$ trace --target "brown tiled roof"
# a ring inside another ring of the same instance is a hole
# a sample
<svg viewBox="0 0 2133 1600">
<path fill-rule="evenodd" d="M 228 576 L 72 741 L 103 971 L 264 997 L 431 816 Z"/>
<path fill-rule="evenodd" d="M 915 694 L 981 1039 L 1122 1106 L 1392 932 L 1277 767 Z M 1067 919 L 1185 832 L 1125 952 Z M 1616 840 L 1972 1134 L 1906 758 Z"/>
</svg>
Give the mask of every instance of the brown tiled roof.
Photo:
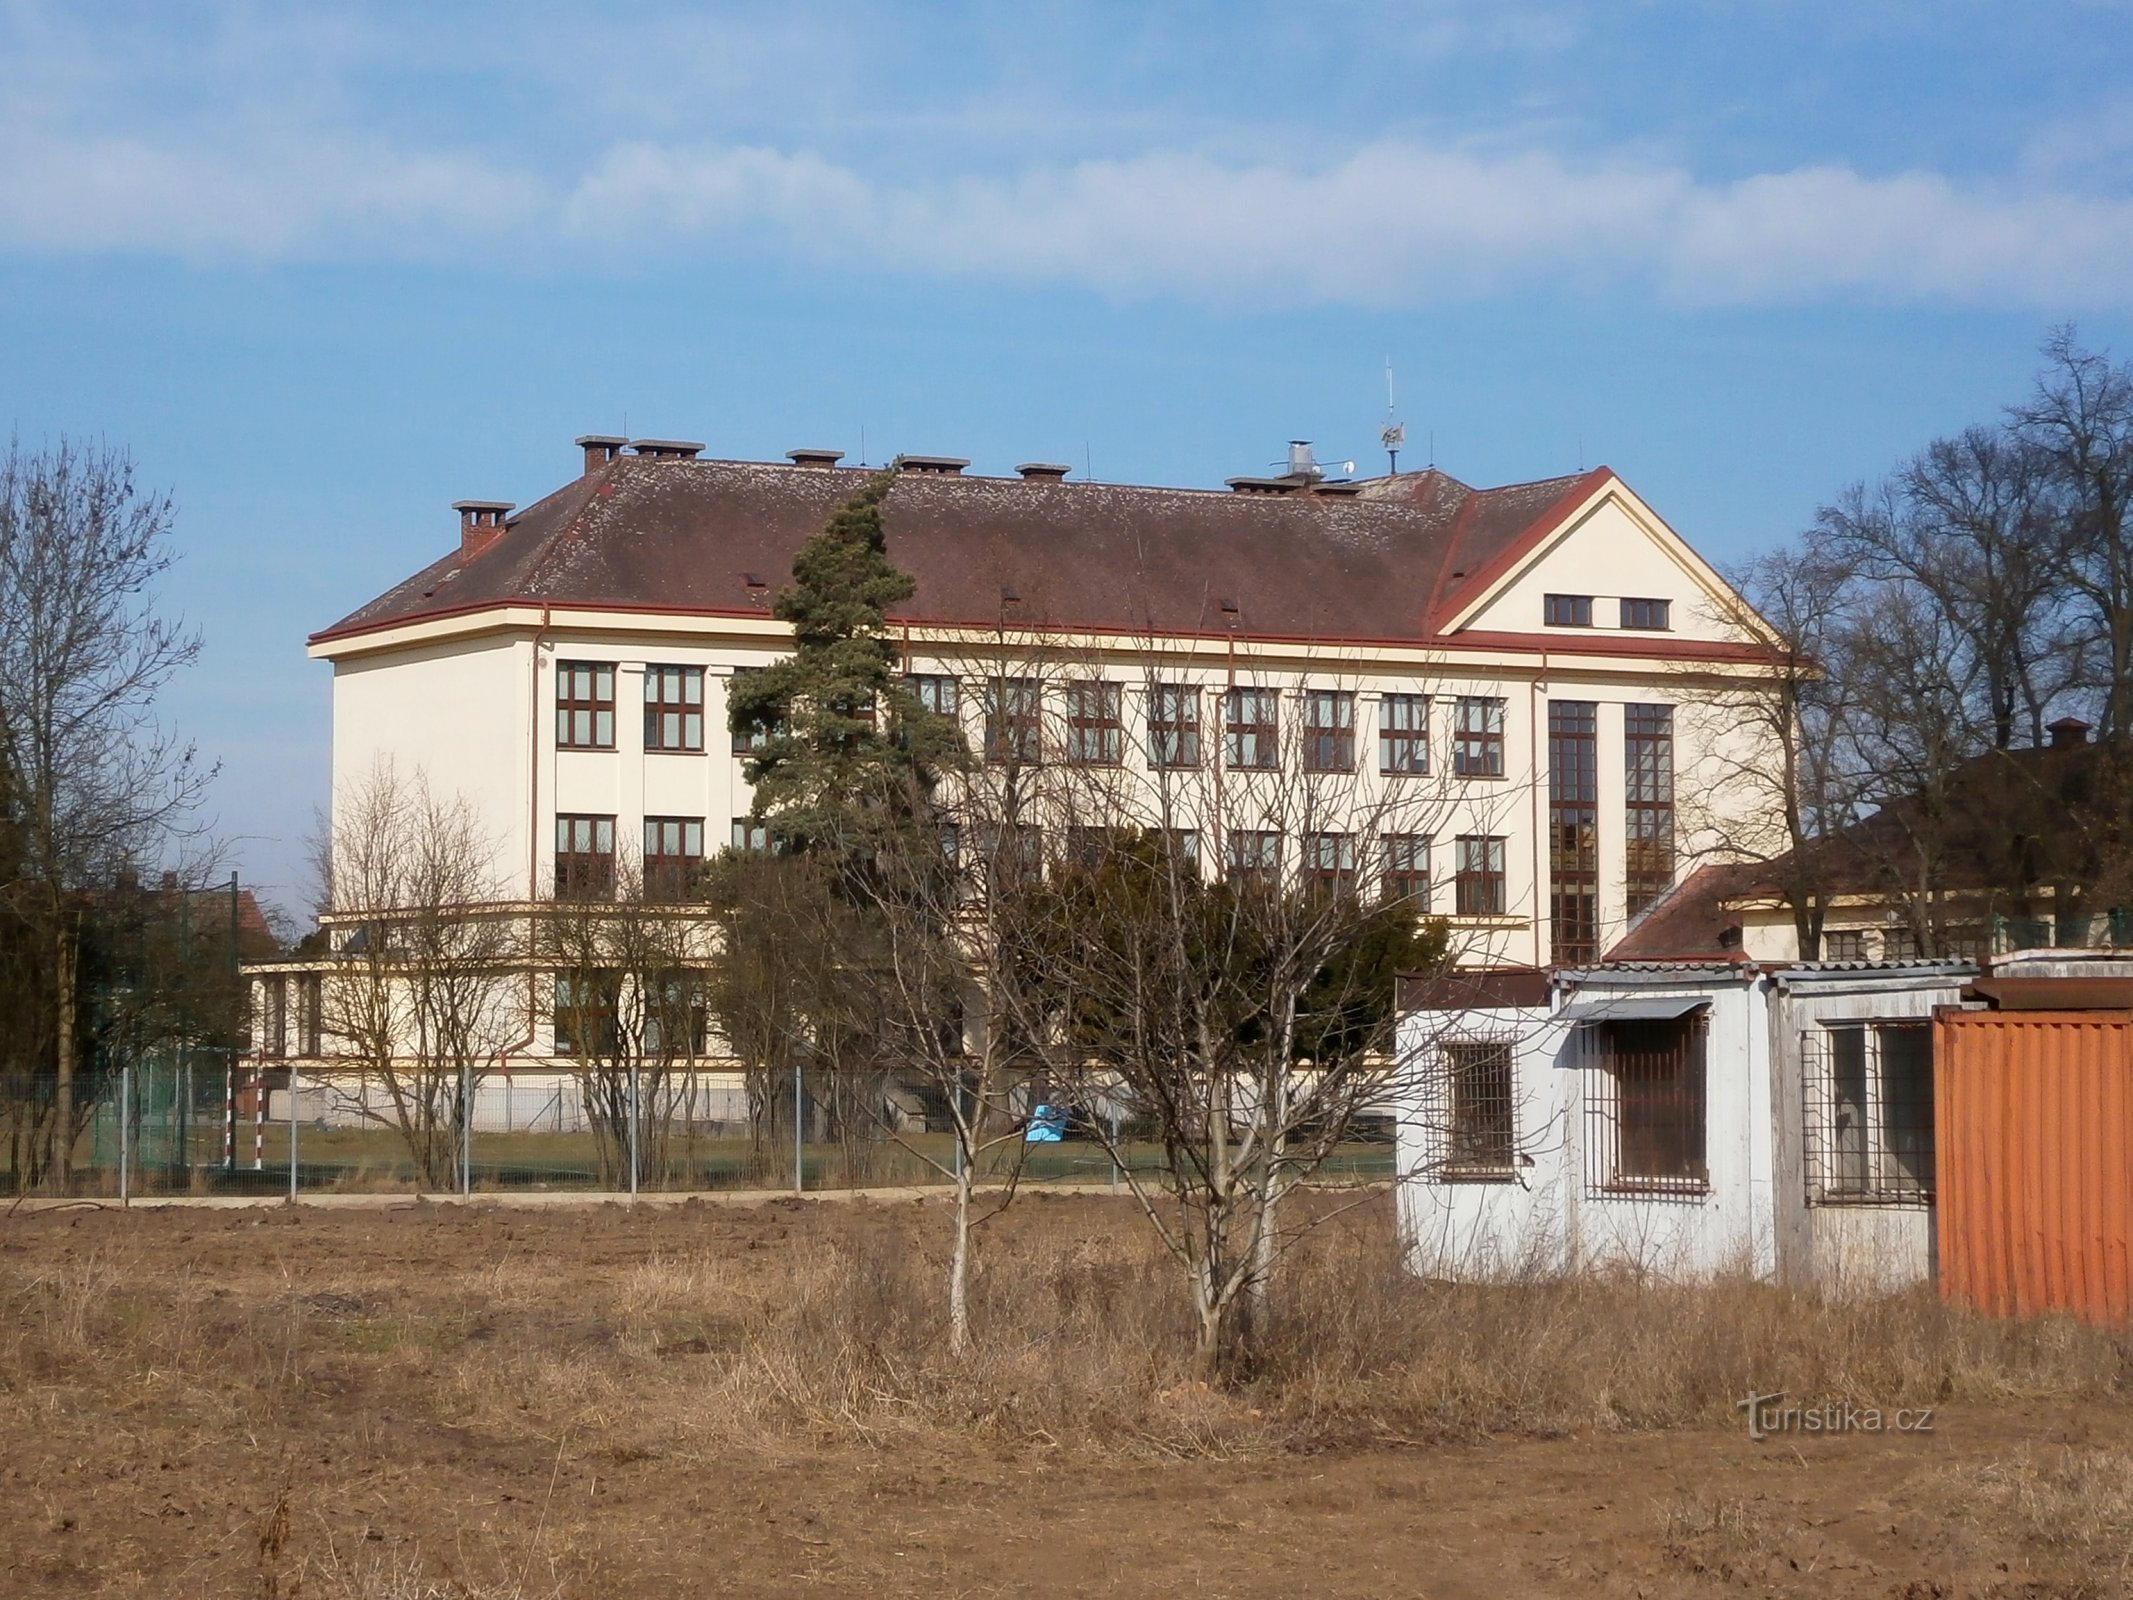
<svg viewBox="0 0 2133 1600">
<path fill-rule="evenodd" d="M 893 613 L 896 621 L 994 626 L 1002 621 L 1158 635 L 1224 632 L 1262 639 L 1420 641 L 1434 637 L 1434 618 L 1613 476 L 1606 470 L 1480 491 L 1433 470 L 1372 481 L 1344 494 L 1262 494 L 926 475 L 901 477 L 883 506 L 890 556 L 917 580 L 916 595 Z M 523 511 L 491 542 L 465 558 L 457 550 L 316 635 L 319 640 L 511 602 L 717 615 L 767 615 L 772 595 L 788 581 L 794 551 L 866 480 L 866 471 L 722 461 L 649 461 L 620 456 Z"/>
<path fill-rule="evenodd" d="M 1740 919 L 1728 911 L 1727 902 L 1758 889 L 1770 872 L 1770 862 L 1708 863 L 1678 882 L 1640 916 L 1621 940 L 1605 952 L 1605 961 L 1729 961 L 1741 958 Z"/>
</svg>

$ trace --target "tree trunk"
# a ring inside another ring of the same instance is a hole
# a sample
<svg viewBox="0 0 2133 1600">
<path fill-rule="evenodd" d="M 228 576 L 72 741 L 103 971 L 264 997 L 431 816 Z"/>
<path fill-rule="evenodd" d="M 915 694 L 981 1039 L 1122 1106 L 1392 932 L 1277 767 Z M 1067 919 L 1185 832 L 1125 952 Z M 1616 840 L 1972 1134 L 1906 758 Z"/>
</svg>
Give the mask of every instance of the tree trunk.
<svg viewBox="0 0 2133 1600">
<path fill-rule="evenodd" d="M 967 1352 L 969 1345 L 969 1318 L 967 1292 L 971 1197 L 974 1180 L 974 1162 L 966 1156 L 956 1177 L 954 1231 L 950 1271 L 949 1300 L 950 1325 L 949 1340 L 951 1353 L 960 1356 Z"/>
</svg>

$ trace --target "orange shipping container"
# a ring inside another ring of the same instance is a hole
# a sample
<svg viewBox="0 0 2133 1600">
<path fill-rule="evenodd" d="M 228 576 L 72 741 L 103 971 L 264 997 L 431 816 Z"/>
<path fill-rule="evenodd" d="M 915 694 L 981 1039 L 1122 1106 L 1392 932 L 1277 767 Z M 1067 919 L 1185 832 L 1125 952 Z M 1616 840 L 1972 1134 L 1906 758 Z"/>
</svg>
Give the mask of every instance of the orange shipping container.
<svg viewBox="0 0 2133 1600">
<path fill-rule="evenodd" d="M 2129 1279 L 2129 1235 L 2133 1235 L 2133 1011 L 1941 1012 L 1935 1022 L 1939 1277 L 1944 1296 L 1992 1313 L 2020 1315 L 2063 1310 L 2091 1322 L 2133 1322 L 2133 1279 Z"/>
</svg>

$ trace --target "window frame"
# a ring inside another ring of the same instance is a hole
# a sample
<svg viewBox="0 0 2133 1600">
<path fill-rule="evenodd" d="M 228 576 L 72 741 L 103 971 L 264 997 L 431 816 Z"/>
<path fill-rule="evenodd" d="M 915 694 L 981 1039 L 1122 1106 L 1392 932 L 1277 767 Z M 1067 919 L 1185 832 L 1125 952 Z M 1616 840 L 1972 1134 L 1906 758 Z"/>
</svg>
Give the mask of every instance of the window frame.
<svg viewBox="0 0 2133 1600">
<path fill-rule="evenodd" d="M 1624 631 L 1655 632 L 1671 632 L 1671 599 L 1662 597 L 1626 596 L 1619 599 L 1618 628 Z M 1645 619 L 1656 616 L 1656 620 L 1632 620 L 1633 615 Z M 1633 613 L 1632 608 L 1645 608 Z"/>
<path fill-rule="evenodd" d="M 1400 777 L 1420 777 L 1430 775 L 1429 741 L 1432 697 L 1424 693 L 1388 692 L 1379 695 L 1379 774 Z"/>
<path fill-rule="evenodd" d="M 961 681 L 953 674 L 931 673 L 912 673 L 904 675 L 905 686 L 921 708 L 952 722 L 959 721 L 961 705 Z"/>
<path fill-rule="evenodd" d="M 551 993 L 551 1035 L 555 1056 L 595 1060 L 621 1053 L 621 972 L 616 969 L 602 968 L 555 972 Z M 598 1032 L 598 1049 L 588 1050 L 578 1036 L 577 1022 L 589 1022 Z M 572 990 L 580 981 L 595 985 L 591 1003 L 565 997 L 566 988 Z"/>
<path fill-rule="evenodd" d="M 616 842 L 616 815 L 603 813 L 555 813 L 553 867 L 553 899 L 573 901 L 612 899 L 615 890 Z M 593 845 L 588 849 L 577 846 L 578 826 L 583 825 Z M 571 829 L 571 843 L 565 844 L 565 827 Z M 603 851 L 599 842 L 604 828 L 606 843 Z"/>
<path fill-rule="evenodd" d="M 1696 1201 L 1712 1191 L 1709 1161 L 1709 1005 L 1701 1004 L 1679 1018 L 1603 1021 L 1584 1025 L 1594 1071 L 1587 1081 L 1586 1180 L 1589 1197 Z"/>
<path fill-rule="evenodd" d="M 1420 833 L 1380 834 L 1380 893 L 1385 901 L 1414 900 L 1425 910 L 1429 907 L 1432 886 L 1431 865 L 1432 836 Z M 1414 864 L 1417 854 L 1421 862 L 1418 870 Z M 1403 864 L 1396 859 L 1404 854 L 1406 858 Z"/>
<path fill-rule="evenodd" d="M 1279 889 L 1282 869 L 1283 836 L 1279 830 L 1249 829 L 1229 829 L 1224 836 L 1224 881 L 1236 886 L 1274 891 Z M 1249 843 L 1249 849 L 1239 848 Z"/>
<path fill-rule="evenodd" d="M 1166 770 L 1198 768 L 1201 758 L 1203 690 L 1200 684 L 1153 680 L 1147 686 L 1148 761 L 1151 767 Z M 1175 711 L 1175 716 L 1163 715 L 1167 711 Z"/>
<path fill-rule="evenodd" d="M 986 679 L 980 695 L 984 715 L 983 760 L 988 766 L 1033 767 L 1043 763 L 1043 682 L 1038 677 L 1001 675 Z"/>
<path fill-rule="evenodd" d="M 1549 838 L 1548 842 L 1550 957 L 1553 963 L 1585 965 L 1599 958 L 1598 702 L 1550 699 L 1548 703 L 1549 777 Z"/>
<path fill-rule="evenodd" d="M 1544 593 L 1544 626 L 1588 629 L 1593 626 L 1593 609 L 1595 597 L 1589 594 Z"/>
<path fill-rule="evenodd" d="M 1353 832 L 1333 831 L 1315 831 L 1299 835 L 1299 877 L 1303 885 L 1314 891 L 1339 895 L 1353 894 L 1359 884 L 1357 838 Z"/>
<path fill-rule="evenodd" d="M 1348 690 L 1306 688 L 1300 693 L 1303 740 L 1303 770 L 1312 773 L 1351 773 L 1355 770 L 1356 694 Z M 1333 720 L 1323 720 L 1329 712 Z"/>
<path fill-rule="evenodd" d="M 555 669 L 555 747 L 560 750 L 609 751 L 616 749 L 616 663 L 598 661 L 558 660 Z M 581 726 L 586 736 L 577 738 Z"/>
<path fill-rule="evenodd" d="M 705 669 L 699 666 L 668 664 L 646 664 L 643 675 L 644 723 L 644 748 L 647 753 L 704 754 L 705 700 Z M 671 743 L 666 736 L 671 721 L 675 738 Z M 668 688 L 677 688 L 678 698 L 668 698 Z"/>
<path fill-rule="evenodd" d="M 702 817 L 647 815 L 642 819 L 643 839 L 640 859 L 644 897 L 648 900 L 680 900 L 689 896 L 705 858 L 706 819 Z M 677 852 L 665 849 L 671 831 L 679 832 L 680 847 Z M 694 829 L 695 849 L 689 849 L 689 832 Z M 655 841 L 654 829 L 660 832 Z"/>
<path fill-rule="evenodd" d="M 1433 1172 L 1437 1181 L 1460 1183 L 1508 1183 L 1516 1180 L 1518 1152 L 1516 1101 L 1516 1049 L 1511 1039 L 1478 1037 L 1445 1040 L 1440 1050 L 1443 1067 L 1443 1112 L 1442 1155 Z M 1474 1094 L 1474 1081 L 1484 1070 L 1492 1080 L 1489 1093 Z"/>
<path fill-rule="evenodd" d="M 1803 1163 L 1807 1203 L 1812 1206 L 1930 1208 L 1937 1198 L 1933 1053 L 1930 1020 L 1914 1016 L 1828 1018 L 1799 1031 L 1803 1100 Z"/>
<path fill-rule="evenodd" d="M 1508 915 L 1507 837 L 1499 835 L 1458 835 L 1455 840 L 1455 915 L 1474 917 L 1502 917 Z M 1473 863 L 1477 851 L 1481 862 L 1478 866 Z"/>
<path fill-rule="evenodd" d="M 1675 847 L 1676 801 L 1674 706 L 1662 703 L 1631 702 L 1624 706 L 1624 875 L 1627 913 L 1634 918 L 1673 887 L 1678 869 Z"/>
<path fill-rule="evenodd" d="M 1238 771 L 1273 771 L 1279 767 L 1279 717 L 1280 691 L 1274 687 L 1240 685 L 1227 688 L 1224 693 L 1224 745 L 1225 767 Z M 1244 714 L 1248 708 L 1256 713 L 1249 721 Z M 1248 748 L 1253 759 L 1243 759 Z"/>
<path fill-rule="evenodd" d="M 1453 737 L 1453 776 L 1461 778 L 1499 779 L 1505 776 L 1507 700 L 1502 696 L 1462 695 L 1455 698 Z M 1474 724 L 1474 714 L 1479 713 L 1478 725 Z"/>
<path fill-rule="evenodd" d="M 1113 680 L 1096 678 L 1069 680 L 1063 687 L 1066 709 L 1066 762 L 1079 766 L 1115 767 L 1123 762 L 1123 685 Z"/>
</svg>

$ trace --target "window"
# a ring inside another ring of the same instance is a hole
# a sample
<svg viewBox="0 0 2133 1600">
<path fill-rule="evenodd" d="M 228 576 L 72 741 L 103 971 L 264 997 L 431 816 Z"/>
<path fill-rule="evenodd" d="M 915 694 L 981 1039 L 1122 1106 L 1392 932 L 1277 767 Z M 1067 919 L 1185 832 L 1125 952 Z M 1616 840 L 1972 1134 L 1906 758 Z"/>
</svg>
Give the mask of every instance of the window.
<svg viewBox="0 0 2133 1600">
<path fill-rule="evenodd" d="M 770 840 L 767 824 L 747 817 L 732 819 L 730 844 L 733 850 L 741 852 L 761 852 L 770 850 Z"/>
<path fill-rule="evenodd" d="M 1416 694 L 1387 694 L 1381 697 L 1379 734 L 1380 770 L 1384 774 L 1407 776 L 1427 775 L 1429 771 L 1428 725 L 1430 700 L 1428 696 Z"/>
<path fill-rule="evenodd" d="M 1548 594 L 1544 596 L 1544 624 L 1550 626 L 1577 627 L 1592 627 L 1593 596 L 1587 595 Z"/>
<path fill-rule="evenodd" d="M 1151 765 L 1162 767 L 1196 767 L 1200 760 L 1200 691 L 1196 686 L 1154 683 L 1148 689 L 1148 752 Z"/>
<path fill-rule="evenodd" d="M 1066 858 L 1074 867 L 1086 870 L 1098 867 L 1114 848 L 1118 836 L 1113 829 L 1090 826 L 1070 826 L 1067 831 Z"/>
<path fill-rule="evenodd" d="M 1620 628 L 1627 630 L 1670 631 L 1670 600 L 1661 598 L 1645 598 L 1625 597 L 1620 602 Z"/>
<path fill-rule="evenodd" d="M 1670 705 L 1632 704 L 1625 707 L 1625 870 L 1628 913 L 1635 917 L 1666 892 L 1674 879 L 1674 754 L 1673 709 Z"/>
<path fill-rule="evenodd" d="M 1069 683 L 1066 687 L 1067 725 L 1067 759 L 1073 763 L 1088 765 L 1118 765 L 1122 748 L 1121 689 L 1117 683 L 1093 680 Z"/>
<path fill-rule="evenodd" d="M 1043 837 L 1041 828 L 1032 825 L 1015 824 L 1011 825 L 986 825 L 982 831 L 982 844 L 994 886 L 1006 886 L 1033 881 L 1042 875 L 1043 863 Z"/>
<path fill-rule="evenodd" d="M 984 689 L 985 733 L 985 759 L 992 764 L 1037 765 L 1042 759 L 1041 717 L 1041 684 L 1036 678 L 991 678 Z"/>
<path fill-rule="evenodd" d="M 1507 901 L 1504 860 L 1504 838 L 1496 836 L 1461 836 L 1456 840 L 1457 866 L 1455 881 L 1455 910 L 1461 916 L 1504 916 Z"/>
<path fill-rule="evenodd" d="M 656 1059 L 700 1058 L 707 1052 L 708 1022 L 702 977 L 695 973 L 679 973 L 646 980 L 646 1003 L 642 1029 L 644 1055 Z"/>
<path fill-rule="evenodd" d="M 1588 963 L 1598 958 L 1597 731 L 1598 709 L 1594 702 L 1549 701 L 1549 847 L 1551 956 L 1557 963 Z"/>
<path fill-rule="evenodd" d="M 647 899 L 674 900 L 688 897 L 695 888 L 704 853 L 704 823 L 702 818 L 645 817 L 642 857 L 644 894 Z"/>
<path fill-rule="evenodd" d="M 1225 696 L 1226 740 L 1226 761 L 1231 768 L 1269 770 L 1278 763 L 1278 693 L 1270 688 L 1231 688 Z"/>
<path fill-rule="evenodd" d="M 1501 777 L 1504 773 L 1504 728 L 1505 702 L 1500 698 L 1463 696 L 1456 699 L 1453 747 L 1453 768 L 1455 775 L 1465 777 Z"/>
<path fill-rule="evenodd" d="M 1913 960 L 1918 958 L 1921 953 L 1919 940 L 1914 930 L 1906 926 L 1884 928 L 1882 936 L 1883 959 L 1889 961 Z"/>
<path fill-rule="evenodd" d="M 1356 860 L 1355 839 L 1351 833 L 1306 833 L 1301 838 L 1302 856 L 1302 872 L 1305 883 L 1315 889 L 1335 893 L 1352 893 L 1356 885 Z"/>
<path fill-rule="evenodd" d="M 958 718 L 960 706 L 959 680 L 952 676 L 933 674 L 915 674 L 907 677 L 906 683 L 922 707 L 926 710 L 951 720 Z"/>
<path fill-rule="evenodd" d="M 733 729 L 731 736 L 731 752 L 737 755 L 746 755 L 761 751 L 773 736 L 782 737 L 789 731 L 789 721 L 782 716 L 771 720 L 768 725 Z M 737 686 L 746 675 L 764 670 L 757 667 L 735 667 L 732 676 L 733 685 Z"/>
<path fill-rule="evenodd" d="M 323 981 L 321 973 L 299 974 L 296 980 L 298 1026 L 297 1051 L 303 1056 L 316 1057 L 322 1054 L 322 1033 Z"/>
<path fill-rule="evenodd" d="M 1452 1040 L 1444 1045 L 1444 1133 L 1436 1175 L 1443 1181 L 1510 1181 L 1514 1175 L 1515 1120 L 1513 1096 L 1513 1052 L 1511 1042 L 1499 1040 Z"/>
<path fill-rule="evenodd" d="M 614 749 L 614 668 L 612 664 L 564 661 L 557 664 L 556 744 L 559 748 Z"/>
<path fill-rule="evenodd" d="M 1304 727 L 1304 767 L 1308 772 L 1343 773 L 1353 771 L 1355 763 L 1354 741 L 1355 697 L 1353 693 L 1341 691 L 1307 690 L 1303 697 Z"/>
<path fill-rule="evenodd" d="M 613 1056 L 619 1052 L 619 974 L 609 971 L 591 971 L 556 975 L 554 987 L 553 1024 L 555 1054 L 569 1056 Z"/>
<path fill-rule="evenodd" d="M 1822 958 L 1831 961 L 1864 961 L 1869 959 L 1866 930 L 1837 930 L 1823 932 Z"/>
<path fill-rule="evenodd" d="M 1679 1019 L 1622 1021 L 1593 1025 L 1591 1044 L 1600 1072 L 1587 1097 L 1587 1180 L 1593 1194 L 1702 1194 L 1709 1188 L 1706 1154 L 1706 1012 L 1701 1008 Z"/>
<path fill-rule="evenodd" d="M 1382 892 L 1386 900 L 1411 899 L 1418 901 L 1426 910 L 1430 889 L 1430 839 L 1423 834 L 1391 834 L 1383 836 L 1381 843 L 1383 861 Z"/>
<path fill-rule="evenodd" d="M 1168 829 L 1163 832 L 1164 842 L 1173 860 L 1197 871 L 1200 858 L 1200 835 L 1197 829 Z"/>
<path fill-rule="evenodd" d="M 591 899 L 611 897 L 614 885 L 615 843 L 615 819 L 612 815 L 558 814 L 556 818 L 555 859 L 555 896 L 559 899 Z"/>
<path fill-rule="evenodd" d="M 288 1056 L 288 997 L 286 976 L 275 975 L 262 978 L 260 989 L 261 1053 L 269 1059 L 282 1059 Z"/>
<path fill-rule="evenodd" d="M 647 666 L 644 676 L 644 747 L 647 751 L 696 753 L 703 751 L 703 708 L 704 674 L 701 667 L 663 666 Z"/>
<path fill-rule="evenodd" d="M 1234 884 L 1272 890 L 1279 884 L 1281 834 L 1275 831 L 1231 830 L 1226 837 L 1228 877 Z"/>
<path fill-rule="evenodd" d="M 1935 1181 L 1934 1108 L 1930 1025 L 1920 1020 L 1834 1024 L 1801 1032 L 1808 1202 L 1823 1204 L 1921 1204 L 1932 1199 Z"/>
</svg>

